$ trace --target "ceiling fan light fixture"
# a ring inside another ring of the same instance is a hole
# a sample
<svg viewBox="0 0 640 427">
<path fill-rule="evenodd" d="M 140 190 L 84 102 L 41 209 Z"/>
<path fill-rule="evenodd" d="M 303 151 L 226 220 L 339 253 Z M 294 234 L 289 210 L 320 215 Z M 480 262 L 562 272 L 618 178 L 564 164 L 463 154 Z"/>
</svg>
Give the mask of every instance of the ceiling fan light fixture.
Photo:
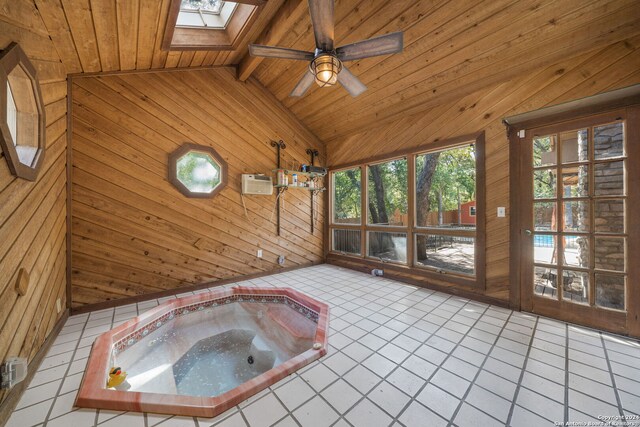
<svg viewBox="0 0 640 427">
<path fill-rule="evenodd" d="M 310 62 L 310 69 L 315 78 L 316 83 L 321 87 L 336 85 L 337 81 L 338 75 L 342 69 L 342 63 L 338 58 L 330 54 L 320 54 Z"/>
</svg>

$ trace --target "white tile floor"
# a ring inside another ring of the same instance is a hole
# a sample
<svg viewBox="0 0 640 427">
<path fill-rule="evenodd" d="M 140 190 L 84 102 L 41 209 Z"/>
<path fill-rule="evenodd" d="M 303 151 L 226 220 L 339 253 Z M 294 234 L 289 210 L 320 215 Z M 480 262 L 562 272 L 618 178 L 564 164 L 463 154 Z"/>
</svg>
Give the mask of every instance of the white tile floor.
<svg viewBox="0 0 640 427">
<path fill-rule="evenodd" d="M 75 409 L 73 403 L 93 340 L 99 334 L 158 304 L 157 300 L 70 317 L 8 423 L 8 427 L 44 426 L 55 427 L 116 426 L 120 427 L 297 426 L 309 427 L 336 426 L 370 427 L 375 426 L 549 426 L 556 422 L 598 422 L 598 416 L 617 417 L 630 416 L 629 425 L 640 426 L 640 343 L 561 322 L 516 312 L 327 265 L 323 265 L 239 283 L 246 286 L 291 286 L 331 305 L 330 351 L 328 355 L 214 419 Z"/>
</svg>

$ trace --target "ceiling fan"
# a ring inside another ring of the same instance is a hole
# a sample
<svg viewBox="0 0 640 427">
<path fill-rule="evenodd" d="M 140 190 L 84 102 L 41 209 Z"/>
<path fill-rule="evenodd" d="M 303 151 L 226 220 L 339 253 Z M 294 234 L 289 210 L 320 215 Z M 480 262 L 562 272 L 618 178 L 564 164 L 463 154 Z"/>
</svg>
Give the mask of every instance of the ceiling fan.
<svg viewBox="0 0 640 427">
<path fill-rule="evenodd" d="M 299 97 L 305 94 L 314 81 L 321 87 L 332 86 L 339 82 L 354 98 L 364 92 L 367 88 L 359 79 L 350 72 L 343 62 L 376 56 L 401 52 L 403 48 L 403 32 L 395 32 L 335 48 L 334 43 L 334 0 L 308 0 L 310 13 L 315 36 L 316 46 L 315 52 L 310 52 L 288 48 L 251 44 L 249 46 L 249 53 L 253 56 L 299 60 L 306 60 L 310 62 L 308 71 L 296 85 L 289 96 L 294 97 Z"/>
</svg>

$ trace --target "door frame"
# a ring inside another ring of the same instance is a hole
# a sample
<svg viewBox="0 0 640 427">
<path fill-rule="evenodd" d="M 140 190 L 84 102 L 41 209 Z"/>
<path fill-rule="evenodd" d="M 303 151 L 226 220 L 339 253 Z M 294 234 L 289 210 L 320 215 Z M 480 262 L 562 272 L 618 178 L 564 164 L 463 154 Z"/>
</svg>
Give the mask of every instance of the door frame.
<svg viewBox="0 0 640 427">
<path fill-rule="evenodd" d="M 510 307 L 517 311 L 531 307 L 527 302 L 522 287 L 522 262 L 525 256 L 533 256 L 527 250 L 523 251 L 527 237 L 523 235 L 526 216 L 530 214 L 523 205 L 525 195 L 520 190 L 522 180 L 531 178 L 523 176 L 523 163 L 525 134 L 527 130 L 582 119 L 589 119 L 599 115 L 617 110 L 624 110 L 627 122 L 626 130 L 627 168 L 627 195 L 640 189 L 640 84 L 629 87 L 507 118 L 502 121 L 506 126 L 509 143 L 510 225 L 510 259 L 509 263 L 510 275 Z M 640 338 L 640 282 L 634 284 L 629 278 L 640 278 L 640 263 L 627 262 L 627 313 L 618 315 L 606 310 L 606 316 L 593 315 L 594 311 L 593 307 L 578 307 L 568 316 L 561 320 Z M 632 254 L 640 254 L 640 239 L 634 240 L 631 236 L 640 236 L 640 220 L 627 223 L 627 258 Z M 640 212 L 640 196 L 627 198 L 627 212 Z M 558 318 L 558 308 L 554 310 L 538 310 L 536 314 Z M 629 166 L 631 161 L 638 162 L 636 167 Z"/>
</svg>

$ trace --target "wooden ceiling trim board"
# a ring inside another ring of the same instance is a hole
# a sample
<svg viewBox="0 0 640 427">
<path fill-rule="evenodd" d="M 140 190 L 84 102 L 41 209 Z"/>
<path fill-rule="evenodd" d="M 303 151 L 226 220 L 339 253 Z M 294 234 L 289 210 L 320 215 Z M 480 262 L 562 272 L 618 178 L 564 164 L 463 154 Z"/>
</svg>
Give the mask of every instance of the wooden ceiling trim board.
<svg viewBox="0 0 640 427">
<path fill-rule="evenodd" d="M 514 5 L 513 0 L 493 1 L 489 0 L 476 4 L 472 2 L 458 2 L 451 5 L 449 1 L 445 0 L 438 4 L 438 8 L 431 11 L 427 2 L 417 2 L 409 15 L 419 17 L 415 22 L 411 22 L 405 27 L 404 22 L 400 20 L 387 27 L 389 29 L 402 28 L 404 32 L 404 49 L 402 54 L 372 58 L 366 60 L 353 62 L 353 67 L 361 78 L 367 82 L 373 82 L 379 80 L 384 76 L 394 75 L 403 76 L 403 66 L 409 57 L 413 61 L 420 61 L 424 59 L 424 63 L 430 63 L 433 59 L 430 52 L 429 57 L 419 58 L 425 51 L 446 42 L 455 36 L 468 30 L 468 21 L 474 22 L 473 27 L 483 29 L 482 22 L 493 17 L 499 12 Z M 306 119 L 327 106 L 346 99 L 350 99 L 349 95 L 341 92 L 336 94 L 328 99 L 322 99 L 321 93 L 311 94 L 308 98 L 286 102 L 285 105 L 291 105 L 292 110 Z M 517 2 L 516 6 L 524 7 L 527 2 Z M 296 105 L 301 102 L 304 108 L 299 111 Z"/>
<path fill-rule="evenodd" d="M 152 60 L 152 68 L 164 68 L 168 53 L 168 52 L 161 49 L 164 38 L 164 33 L 166 30 L 166 24 L 168 17 L 171 0 L 162 0 L 159 15 L 157 22 L 153 55 Z"/>
<path fill-rule="evenodd" d="M 454 80 L 460 73 L 473 71 L 493 65 L 498 57 L 516 62 L 509 51 L 515 50 L 521 43 L 513 44 L 511 38 L 518 41 L 528 36 L 529 41 L 535 39 L 540 39 L 538 32 L 540 19 L 537 15 L 543 15 L 544 7 L 540 7 L 526 13 L 515 14 L 520 18 L 506 20 L 509 15 L 496 15 L 502 22 L 487 22 L 484 37 L 477 39 L 477 32 L 463 31 L 459 38 L 466 39 L 472 43 L 468 44 L 460 42 L 461 48 L 451 53 L 448 48 L 449 44 L 442 43 L 414 59 L 404 67 L 402 77 L 396 80 L 379 91 L 372 90 L 370 94 L 366 93 L 358 98 L 357 102 L 365 102 L 369 98 L 379 97 L 379 102 L 370 105 L 382 108 L 387 104 L 395 103 L 400 95 L 405 99 L 413 97 L 410 92 L 424 92 L 426 85 L 428 91 L 439 85 L 441 80 L 448 81 Z M 560 9 L 559 13 L 568 8 L 567 3 L 562 2 L 548 3 L 548 7 L 552 10 Z M 559 31 L 560 25 L 547 24 L 546 27 Z M 421 64 L 423 60 L 428 60 L 430 65 L 423 68 Z M 343 103 L 340 110 L 345 110 L 350 103 Z M 345 114 L 343 111 L 331 111 L 335 115 Z M 505 24 L 496 32 L 494 25 Z M 483 55 L 481 52 L 491 52 L 493 56 Z M 502 46 L 508 46 L 506 52 L 500 50 Z M 541 40 L 537 47 L 544 44 L 545 40 Z M 479 65 L 477 57 L 483 59 Z M 469 33 L 475 37 L 469 40 Z M 315 121 L 310 121 L 313 128 Z M 396 93 L 394 97 L 386 97 Z M 364 81 L 368 82 L 368 75 Z M 402 89 L 408 86 L 408 90 Z"/>
<path fill-rule="evenodd" d="M 148 69 L 152 68 L 154 45 L 157 34 L 163 28 L 159 23 L 159 18 L 161 14 L 161 8 L 162 2 L 158 0 L 140 0 L 139 13 L 137 53 L 136 69 Z"/>
<path fill-rule="evenodd" d="M 565 45 L 549 54 L 541 53 L 542 46 L 534 46 L 530 52 L 536 52 L 539 56 L 534 56 L 530 53 L 524 52 L 515 57 L 508 54 L 507 59 L 490 65 L 481 70 L 476 70 L 438 87 L 435 94 L 430 90 L 411 95 L 402 93 L 403 105 L 394 104 L 400 95 L 390 95 L 387 100 L 375 102 L 369 113 L 351 114 L 350 123 L 338 123 L 332 131 L 333 135 L 353 131 L 367 126 L 366 122 L 371 122 L 375 113 L 379 110 L 383 110 L 388 115 L 383 118 L 378 114 L 374 116 L 377 122 L 392 120 L 403 114 L 412 114 L 437 103 L 503 80 L 507 77 L 511 78 L 536 66 L 551 64 L 560 59 L 574 55 L 578 52 L 601 48 L 619 40 L 637 34 L 636 24 L 633 17 L 629 17 L 628 11 L 622 10 L 615 15 L 606 18 L 610 21 L 601 26 L 608 29 L 598 33 L 591 39 L 580 40 L 577 45 Z M 599 31 L 600 23 L 596 23 L 590 27 L 586 25 L 585 31 Z M 331 116 L 325 118 L 326 122 L 336 122 L 337 118 L 331 112 Z M 495 74 L 495 69 L 501 69 L 504 74 Z M 408 89 L 414 93 L 419 90 Z M 328 138 L 319 130 L 321 136 Z M 448 73 L 455 77 L 456 73 Z M 621 24 L 616 28 L 616 22 Z"/>
<path fill-rule="evenodd" d="M 269 0 L 262 5 L 262 10 L 255 21 L 240 41 L 238 49 L 232 51 L 228 51 L 226 56 L 225 63 L 227 65 L 237 65 L 242 57 L 246 55 L 248 51 L 248 44 L 256 40 L 259 35 L 264 31 L 285 2 L 285 0 Z"/>
<path fill-rule="evenodd" d="M 70 73 L 81 72 L 82 68 L 74 41 L 70 32 L 66 16 L 59 1 L 57 0 L 36 0 L 35 3 L 48 34 L 52 41 L 59 58 L 65 66 L 66 72 Z M 14 2 L 23 4 L 26 2 Z"/>
<path fill-rule="evenodd" d="M 193 60 L 194 54 L 195 56 L 195 51 L 185 51 L 181 53 L 179 62 L 178 63 L 177 67 L 183 68 L 189 66 Z"/>
<path fill-rule="evenodd" d="M 120 69 L 125 70 L 132 70 L 137 68 L 136 64 L 138 53 L 138 36 L 139 14 L 139 0 L 116 0 L 117 29 L 119 50 L 120 65 Z"/>
<path fill-rule="evenodd" d="M 62 4 L 76 48 L 82 68 L 83 72 L 93 72 L 101 70 L 100 59 L 98 52 L 91 7 L 88 0 L 60 0 Z"/>
<path fill-rule="evenodd" d="M 256 44 L 271 45 L 277 45 L 284 36 L 298 19 L 308 13 L 308 4 L 306 0 L 286 0 L 276 13 L 264 30 L 258 37 L 255 42 Z M 245 81 L 249 77 L 261 62 L 264 58 L 254 57 L 247 54 L 241 59 L 238 68 L 238 80 Z"/>
<path fill-rule="evenodd" d="M 96 0 L 90 0 L 97 45 L 100 58 L 101 67 L 99 71 L 111 71 L 120 69 L 120 63 L 118 41 L 118 31 L 114 31 L 117 27 L 117 20 L 116 3 L 112 1 Z"/>
<path fill-rule="evenodd" d="M 207 53 L 207 51 L 196 51 L 190 64 L 189 63 L 189 67 L 198 67 L 202 66 L 204 60 L 205 60 Z"/>
</svg>

